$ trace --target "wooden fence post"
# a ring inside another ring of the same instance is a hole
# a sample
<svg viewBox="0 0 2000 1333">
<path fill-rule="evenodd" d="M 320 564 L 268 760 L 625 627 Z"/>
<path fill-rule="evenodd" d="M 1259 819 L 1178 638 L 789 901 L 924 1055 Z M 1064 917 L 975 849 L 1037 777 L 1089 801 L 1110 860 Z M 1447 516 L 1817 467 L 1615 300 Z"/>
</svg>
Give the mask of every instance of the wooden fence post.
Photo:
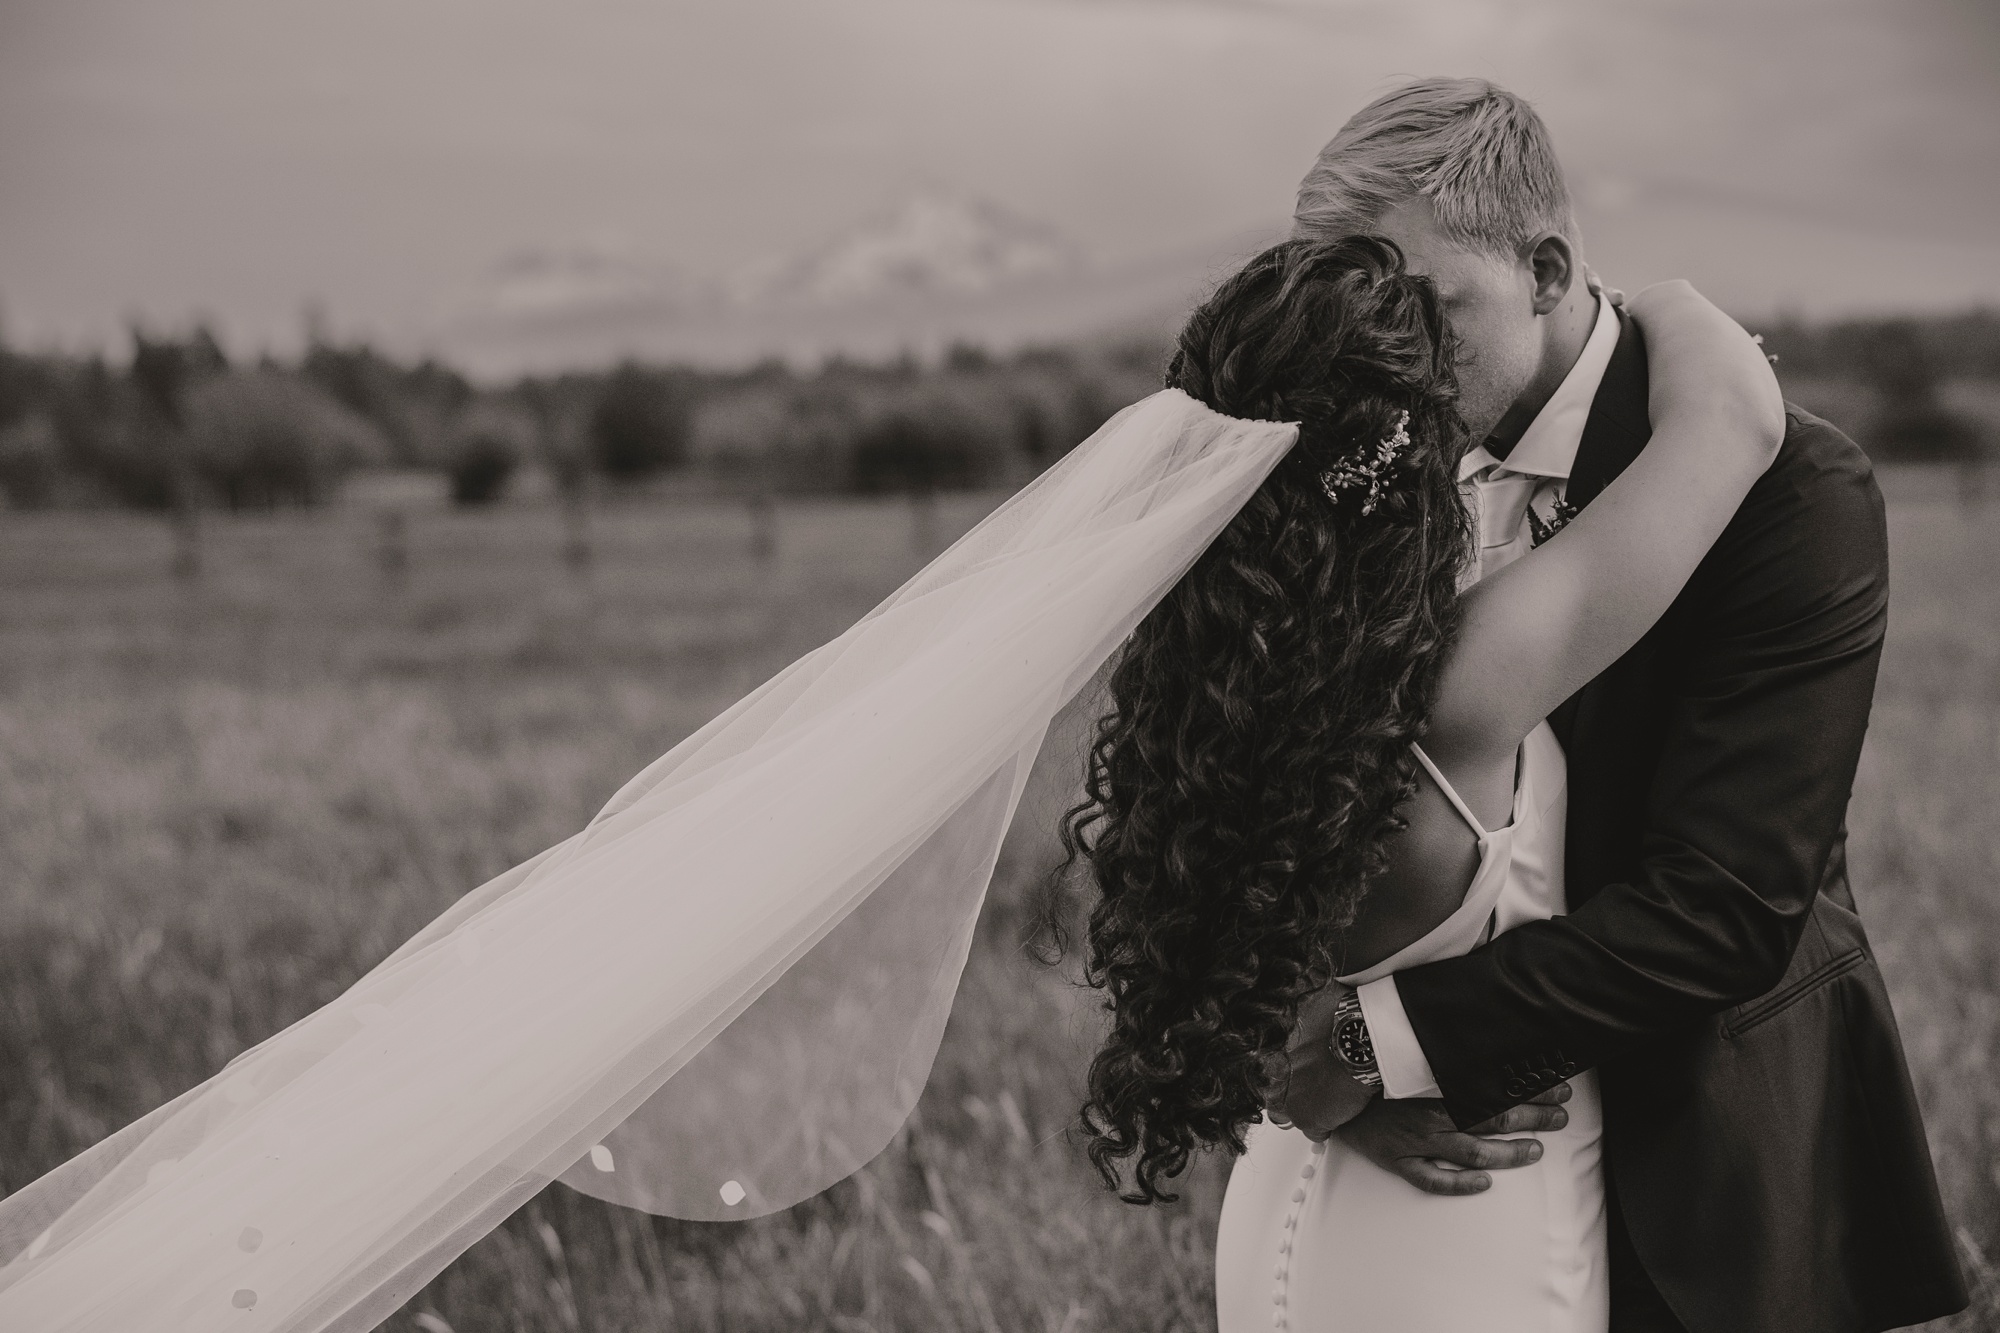
<svg viewBox="0 0 2000 1333">
<path fill-rule="evenodd" d="M 936 499 L 934 487 L 919 483 L 908 491 L 911 520 L 911 543 L 914 550 L 920 553 L 928 553 L 936 549 Z"/>
<path fill-rule="evenodd" d="M 381 511 L 377 516 L 378 535 L 376 554 L 377 562 L 385 583 L 395 590 L 403 587 L 407 579 L 409 560 L 406 517 L 402 510 L 393 508 Z"/>
<path fill-rule="evenodd" d="M 768 488 L 760 485 L 750 492 L 746 501 L 750 523 L 750 555 L 759 566 L 768 566 L 776 557 L 778 541 L 777 510 L 774 497 Z"/>
<path fill-rule="evenodd" d="M 588 577 L 594 562 L 594 551 L 589 498 L 587 494 L 588 479 L 583 479 L 563 491 L 562 507 L 564 524 L 563 561 L 571 576 L 580 580 Z"/>
<path fill-rule="evenodd" d="M 170 566 L 173 577 L 184 582 L 194 582 L 199 580 L 203 571 L 201 527 L 198 508 L 186 496 L 179 496 L 176 501 L 172 517 L 173 553 Z"/>
</svg>

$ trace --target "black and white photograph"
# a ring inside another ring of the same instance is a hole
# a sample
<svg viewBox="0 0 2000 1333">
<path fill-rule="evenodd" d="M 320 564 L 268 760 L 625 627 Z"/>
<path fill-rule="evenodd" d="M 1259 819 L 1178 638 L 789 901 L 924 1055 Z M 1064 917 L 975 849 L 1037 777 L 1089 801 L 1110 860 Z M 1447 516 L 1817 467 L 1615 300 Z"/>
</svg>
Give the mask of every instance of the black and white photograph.
<svg viewBox="0 0 2000 1333">
<path fill-rule="evenodd" d="M 2000 1333 L 2000 9 L 1983 0 L 537 0 L 5 0 L 0 5 L 0 1333 Z"/>
</svg>

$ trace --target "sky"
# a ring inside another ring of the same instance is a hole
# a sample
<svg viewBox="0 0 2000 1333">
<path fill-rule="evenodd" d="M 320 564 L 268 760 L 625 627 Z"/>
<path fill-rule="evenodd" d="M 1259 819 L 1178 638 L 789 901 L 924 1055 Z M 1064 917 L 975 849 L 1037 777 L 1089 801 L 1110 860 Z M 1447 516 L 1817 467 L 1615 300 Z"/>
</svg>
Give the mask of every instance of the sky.
<svg viewBox="0 0 2000 1333">
<path fill-rule="evenodd" d="M 526 248 L 589 242 L 708 276 L 809 244 L 921 186 L 971 191 L 1060 229 L 1104 263 L 1204 245 L 1284 223 L 1299 176 L 1348 114 L 1407 75 L 1437 73 L 1487 76 L 1530 98 L 1549 122 L 1577 198 L 1588 258 L 1620 286 L 1685 275 L 1738 313 L 1839 314 L 2000 304 L 2000 8 L 1984 0 L 706 0 L 7 0 L 0 7 L 0 320 L 13 343 L 116 343 L 127 320 L 213 319 L 236 349 L 296 345 L 309 304 L 338 332 L 419 347 L 501 258 Z"/>
</svg>

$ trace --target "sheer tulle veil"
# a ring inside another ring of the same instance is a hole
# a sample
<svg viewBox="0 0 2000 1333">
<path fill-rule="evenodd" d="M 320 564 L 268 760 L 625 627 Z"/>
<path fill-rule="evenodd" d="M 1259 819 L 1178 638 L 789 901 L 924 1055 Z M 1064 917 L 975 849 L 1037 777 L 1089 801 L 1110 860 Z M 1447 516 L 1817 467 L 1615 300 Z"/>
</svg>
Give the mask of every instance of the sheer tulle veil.
<svg viewBox="0 0 2000 1333">
<path fill-rule="evenodd" d="M 1049 723 L 1230 520 L 1296 438 L 1295 425 L 1230 419 L 1168 389 L 1122 411 L 837 639 L 800 659 L 637 775 L 582 831 L 467 895 L 331 1003 L 241 1055 L 213 1077 L 0 1202 L 0 1329 L 61 1330 L 368 1330 L 552 1179 L 633 1208 L 690 1219 L 740 1219 L 783 1209 L 843 1179 L 885 1148 L 916 1102 L 936 1052 L 998 851 Z"/>
</svg>

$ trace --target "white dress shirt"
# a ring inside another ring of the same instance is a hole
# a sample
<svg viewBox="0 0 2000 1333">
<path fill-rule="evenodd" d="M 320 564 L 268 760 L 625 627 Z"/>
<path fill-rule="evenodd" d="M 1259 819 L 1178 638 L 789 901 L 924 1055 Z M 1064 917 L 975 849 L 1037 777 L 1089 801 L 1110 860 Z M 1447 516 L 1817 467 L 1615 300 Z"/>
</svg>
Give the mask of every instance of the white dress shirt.
<svg viewBox="0 0 2000 1333">
<path fill-rule="evenodd" d="M 1503 462 L 1481 445 L 1468 452 L 1460 465 L 1460 487 L 1480 538 L 1477 567 L 1466 570 L 1467 586 L 1525 555 L 1536 544 L 1538 527 L 1544 535 L 1561 524 L 1565 491 L 1592 404 L 1619 336 L 1619 322 L 1611 304 L 1599 297 L 1595 325 L 1577 361 Z M 1385 1097 L 1439 1097 L 1439 1088 L 1390 976 L 1360 986 L 1357 991 L 1382 1076 Z M 1495 929 L 1548 914 L 1514 898 L 1527 894 L 1560 893 L 1558 867 L 1522 867 L 1520 875 L 1511 875 L 1495 913 Z"/>
</svg>

